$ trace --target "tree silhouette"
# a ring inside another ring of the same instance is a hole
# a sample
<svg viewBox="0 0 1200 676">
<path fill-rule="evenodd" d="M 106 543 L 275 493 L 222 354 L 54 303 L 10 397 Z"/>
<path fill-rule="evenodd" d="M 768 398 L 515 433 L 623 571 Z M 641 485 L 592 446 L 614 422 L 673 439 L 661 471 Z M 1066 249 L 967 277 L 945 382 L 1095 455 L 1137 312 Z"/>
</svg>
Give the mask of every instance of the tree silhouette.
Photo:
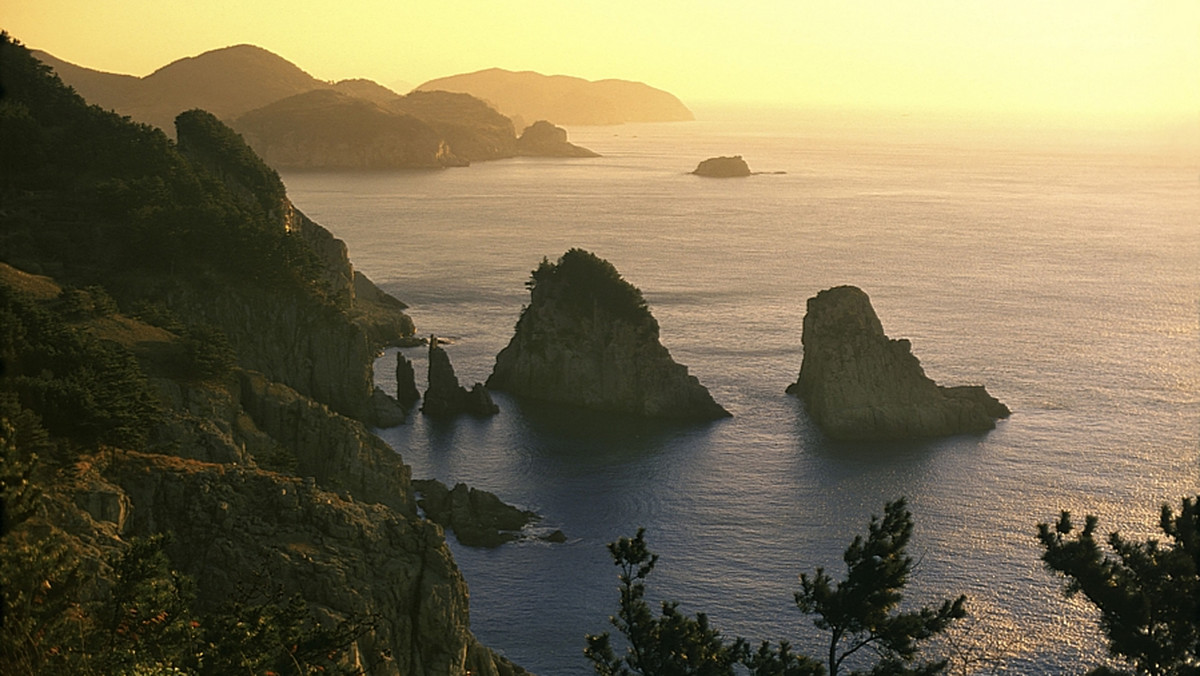
<svg viewBox="0 0 1200 676">
<path fill-rule="evenodd" d="M 878 676 L 885 674 L 939 674 L 947 667 L 947 660 L 915 664 L 921 642 L 945 630 L 951 622 L 964 616 L 965 596 L 945 601 L 938 607 L 925 607 L 911 612 L 896 612 L 903 598 L 902 591 L 913 568 L 913 560 L 905 551 L 913 530 L 913 519 L 902 498 L 886 505 L 884 518 L 872 517 L 867 537 L 857 536 L 842 556 L 848 568 L 846 579 L 836 582 L 820 567 L 813 576 L 801 574 L 801 590 L 795 594 L 796 604 L 804 613 L 816 615 L 814 625 L 829 632 L 827 663 L 830 676 L 836 676 L 847 659 L 869 648 L 881 659 L 868 673 Z"/>
<path fill-rule="evenodd" d="M 1068 597 L 1081 593 L 1100 610 L 1102 627 L 1109 638 L 1109 652 L 1132 665 L 1138 673 L 1156 675 L 1200 674 L 1200 499 L 1185 498 L 1177 515 L 1166 505 L 1162 505 L 1159 525 L 1168 542 L 1162 543 L 1153 538 L 1142 542 L 1128 541 L 1115 531 L 1106 540 L 1115 557 L 1102 550 L 1095 537 L 1098 518 L 1088 514 L 1082 531 L 1076 531 L 1069 512 L 1063 511 L 1053 527 L 1046 523 L 1038 524 L 1038 537 L 1045 550 L 1042 559 L 1048 569 L 1068 577 L 1064 592 Z"/>
</svg>

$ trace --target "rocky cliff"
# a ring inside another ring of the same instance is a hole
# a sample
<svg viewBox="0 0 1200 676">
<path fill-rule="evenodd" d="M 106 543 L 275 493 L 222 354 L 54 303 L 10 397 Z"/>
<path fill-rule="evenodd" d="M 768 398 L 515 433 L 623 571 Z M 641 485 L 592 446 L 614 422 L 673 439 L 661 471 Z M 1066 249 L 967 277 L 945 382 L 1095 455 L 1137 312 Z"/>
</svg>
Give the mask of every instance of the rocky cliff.
<svg viewBox="0 0 1200 676">
<path fill-rule="evenodd" d="M 245 649 L 292 663 L 295 656 L 263 636 L 286 630 L 261 613 L 227 645 L 195 643 L 229 618 L 219 612 L 246 587 L 257 588 L 301 611 L 309 627 L 360 617 L 363 631 L 342 635 L 341 663 L 374 674 L 507 676 L 521 671 L 479 644 L 470 633 L 467 590 L 437 525 L 417 516 L 408 467 L 355 418 L 369 418 L 376 402 L 370 370 L 378 344 L 362 316 L 364 302 L 397 312 L 399 304 L 353 273 L 343 244 L 287 207 L 277 178 L 210 114 L 190 115 L 181 148 L 160 133 L 83 103 L 5 34 L 0 37 L 0 73 L 10 105 L 21 111 L 4 151 L 6 208 L 0 211 L 0 259 L 26 269 L 0 264 L 0 358 L 0 459 L 6 516 L 0 535 L 0 585 L 29 590 L 39 600 L 8 607 L 0 631 L 0 673 L 202 673 L 191 662 Z M 142 558 L 138 564 L 162 570 L 163 586 L 132 586 L 139 605 L 125 604 L 131 571 L 117 561 L 153 536 L 172 534 L 164 560 Z M 182 652 L 166 655 L 157 641 L 136 642 L 139 635 L 173 623 Z"/>
<path fill-rule="evenodd" d="M 531 302 L 521 315 L 510 343 L 499 354 L 486 386 L 533 399 L 648 417 L 694 419 L 714 419 L 729 415 L 685 367 L 674 362 L 659 340 L 659 328 L 639 290 L 624 280 L 610 263 L 580 249 L 571 249 L 554 264 L 545 259 L 530 278 Z"/>
<path fill-rule="evenodd" d="M 866 293 L 853 286 L 842 286 L 820 292 L 808 301 L 802 336 L 804 354 L 798 381 L 786 390 L 802 398 L 812 418 L 827 435 L 836 439 L 893 439 L 934 437 L 987 431 L 995 427 L 995 419 L 1009 416 L 1009 410 L 980 387 L 941 387 L 926 376 L 908 341 L 888 339 Z"/>
</svg>

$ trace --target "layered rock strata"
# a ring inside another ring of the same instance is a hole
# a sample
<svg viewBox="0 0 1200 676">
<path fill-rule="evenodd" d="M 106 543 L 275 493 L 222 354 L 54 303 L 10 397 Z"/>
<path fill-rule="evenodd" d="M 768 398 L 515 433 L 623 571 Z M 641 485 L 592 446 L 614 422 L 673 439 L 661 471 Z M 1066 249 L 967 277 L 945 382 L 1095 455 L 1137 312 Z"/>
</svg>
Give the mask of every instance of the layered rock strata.
<svg viewBox="0 0 1200 676">
<path fill-rule="evenodd" d="M 942 387 L 926 376 L 908 341 L 888 339 L 866 293 L 851 285 L 824 290 L 808 300 L 802 335 L 804 354 L 798 380 L 786 390 L 801 398 L 815 423 L 831 438 L 847 440 L 885 440 L 934 437 L 986 431 L 995 428 L 995 420 L 1009 416 L 1009 409 L 979 386 Z"/>
<path fill-rule="evenodd" d="M 488 416 L 498 414 L 499 408 L 493 401 L 486 387 L 482 384 L 476 382 L 469 391 L 460 385 L 448 356 L 444 349 L 439 346 L 436 337 L 431 336 L 429 351 L 428 384 L 421 411 L 427 415 L 436 416 L 452 416 L 465 413 L 478 416 Z"/>
<path fill-rule="evenodd" d="M 510 343 L 499 354 L 486 386 L 533 399 L 652 418 L 713 419 L 729 416 L 685 366 L 676 363 L 659 340 L 659 328 L 638 289 L 623 279 L 610 263 L 582 249 L 571 249 L 554 264 L 545 259 L 530 279 L 531 302 L 521 315 Z"/>
</svg>

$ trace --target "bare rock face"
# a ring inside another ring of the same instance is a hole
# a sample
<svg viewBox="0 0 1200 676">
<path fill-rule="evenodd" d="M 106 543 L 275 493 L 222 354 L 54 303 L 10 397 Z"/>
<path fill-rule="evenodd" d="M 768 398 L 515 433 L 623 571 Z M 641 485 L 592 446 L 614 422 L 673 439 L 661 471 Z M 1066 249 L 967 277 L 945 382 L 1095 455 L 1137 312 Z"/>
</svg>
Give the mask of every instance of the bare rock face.
<svg viewBox="0 0 1200 676">
<path fill-rule="evenodd" d="M 853 286 L 842 286 L 820 292 L 808 301 L 802 336 L 804 355 L 798 381 L 786 390 L 802 398 L 812 418 L 830 438 L 849 440 L 886 440 L 933 437 L 982 432 L 995 428 L 995 420 L 1010 415 L 1008 408 L 987 393 L 983 387 L 941 387 L 926 376 L 908 341 L 888 339 L 866 293 Z"/>
<path fill-rule="evenodd" d="M 692 173 L 699 176 L 718 178 L 743 177 L 750 176 L 752 173 L 748 165 L 741 155 L 736 156 L 726 156 L 710 158 L 702 161 Z"/>
<path fill-rule="evenodd" d="M 582 249 L 571 249 L 554 264 L 545 259 L 531 277 L 531 304 L 523 311 L 510 344 L 499 353 L 487 386 L 534 399 L 653 418 L 714 419 L 729 416 L 685 366 L 675 363 L 659 339 L 659 328 L 638 289 L 624 280 L 611 264 Z"/>
<path fill-rule="evenodd" d="M 460 385 L 449 358 L 444 349 L 439 346 L 436 337 L 431 336 L 430 341 L 428 377 L 429 386 L 425 394 L 422 412 L 432 416 L 450 416 L 466 413 L 478 416 L 488 416 L 497 414 L 499 410 L 484 385 L 477 383 L 469 390 Z"/>
</svg>

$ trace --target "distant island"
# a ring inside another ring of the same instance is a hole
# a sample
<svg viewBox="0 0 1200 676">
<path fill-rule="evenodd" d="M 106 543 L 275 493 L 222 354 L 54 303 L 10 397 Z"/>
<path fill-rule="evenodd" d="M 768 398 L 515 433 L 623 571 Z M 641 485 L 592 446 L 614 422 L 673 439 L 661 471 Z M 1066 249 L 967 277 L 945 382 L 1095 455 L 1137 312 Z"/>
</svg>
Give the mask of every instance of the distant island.
<svg viewBox="0 0 1200 676">
<path fill-rule="evenodd" d="M 615 79 L 592 81 L 564 75 L 545 75 L 530 71 L 515 72 L 498 68 L 493 68 L 475 72 L 434 79 L 418 86 L 420 91 L 441 90 L 467 93 L 487 101 L 522 127 L 528 121 L 544 119 L 559 125 L 614 125 L 632 122 L 669 122 L 694 120 L 694 115 L 679 99 L 670 93 L 639 82 Z"/>
<path fill-rule="evenodd" d="M 691 174 L 713 178 L 746 177 L 752 174 L 747 162 L 739 155 L 737 156 L 725 156 L 710 158 L 702 161 Z"/>
<path fill-rule="evenodd" d="M 599 155 L 567 142 L 565 130 L 538 126 L 528 141 L 521 140 L 526 124 L 516 124 L 482 99 L 457 91 L 416 91 L 405 96 L 368 79 L 351 79 L 334 82 L 320 81 L 279 55 L 252 45 L 236 45 L 177 60 L 144 77 L 107 73 L 71 64 L 39 50 L 32 53 L 89 102 L 173 134 L 175 117 L 186 110 L 205 109 L 246 137 L 251 147 L 275 169 L 358 169 L 437 168 L 464 166 L 472 162 L 524 156 L 567 157 L 595 157 Z"/>
</svg>

